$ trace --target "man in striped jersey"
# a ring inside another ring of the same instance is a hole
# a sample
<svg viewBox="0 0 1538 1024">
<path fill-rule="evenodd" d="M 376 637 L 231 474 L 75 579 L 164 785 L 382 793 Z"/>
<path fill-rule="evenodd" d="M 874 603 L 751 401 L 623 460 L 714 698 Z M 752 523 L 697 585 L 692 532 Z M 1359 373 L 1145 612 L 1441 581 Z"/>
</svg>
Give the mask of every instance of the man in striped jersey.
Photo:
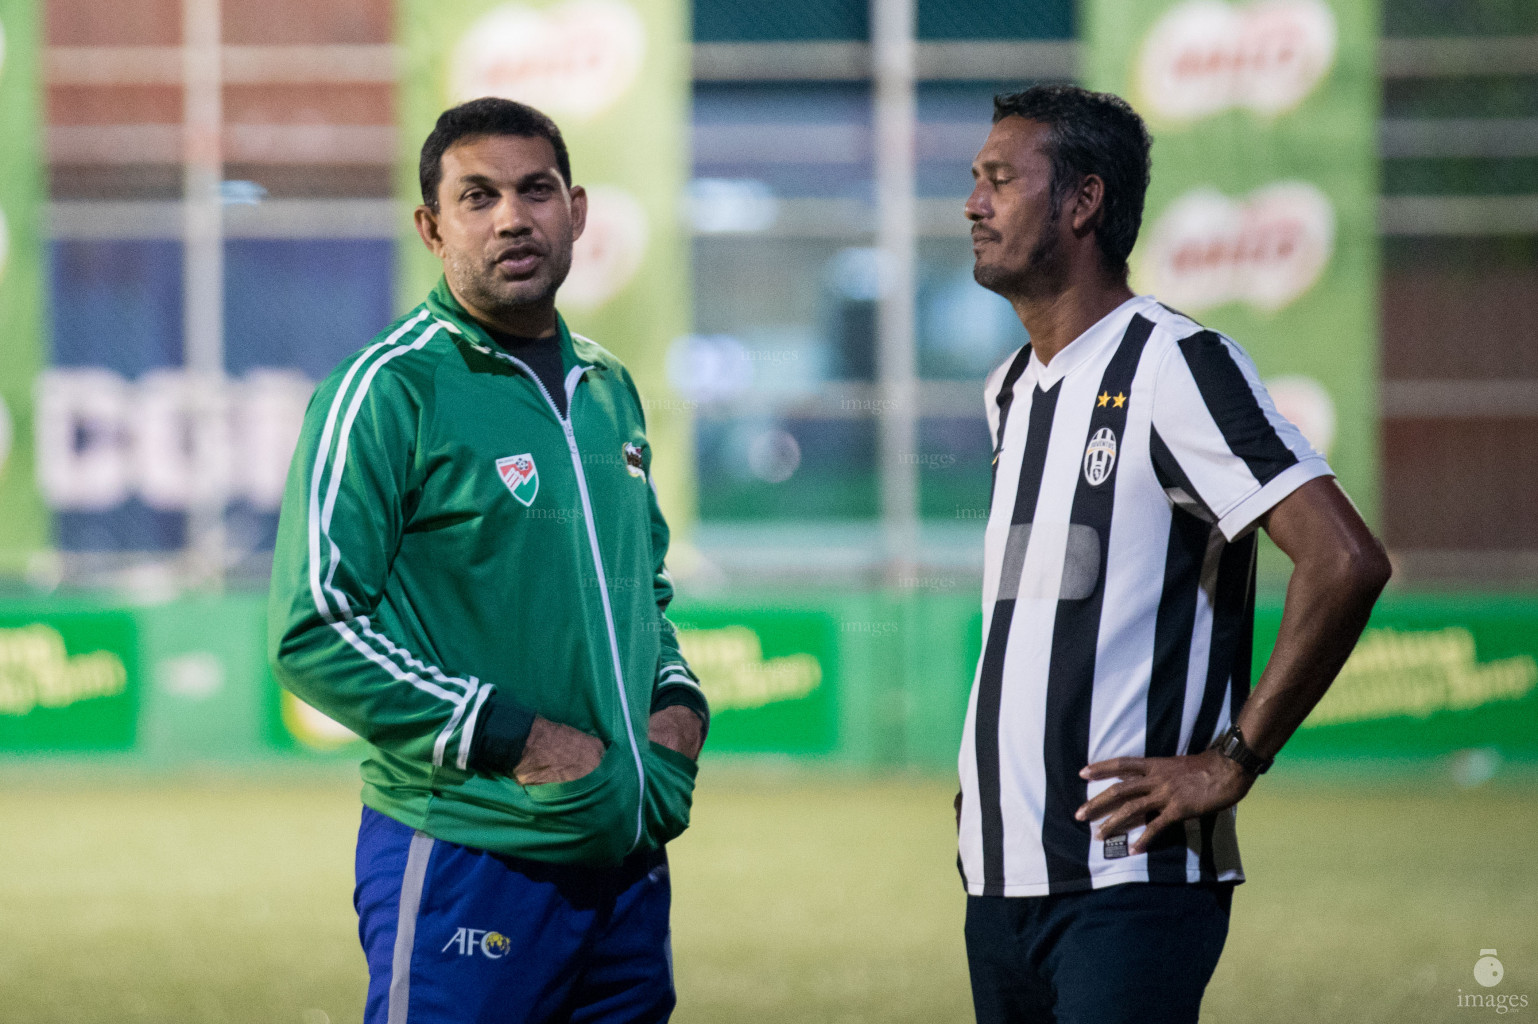
<svg viewBox="0 0 1538 1024">
<path fill-rule="evenodd" d="M 547 117 L 519 103 L 483 98 L 444 112 L 422 149 L 416 228 L 445 271 L 427 300 L 322 381 L 307 412 L 282 508 L 269 607 L 270 652 L 276 675 L 289 690 L 367 740 L 354 902 L 370 974 L 367 1024 L 578 1021 L 597 1024 L 665 1021 L 674 1006 L 665 843 L 686 829 L 708 708 L 665 614 L 673 591 L 664 563 L 669 537 L 650 480 L 651 459 L 640 398 L 626 369 L 612 353 L 568 329 L 554 306 L 587 212 L 559 131 Z"/>
<path fill-rule="evenodd" d="M 1226 937 L 1233 885 L 1242 880 L 1233 809 L 1327 688 L 1351 650 L 1389 573 L 1387 558 L 1320 456 L 1275 409 L 1249 358 L 1234 342 L 1127 288 L 1127 259 L 1139 228 L 1149 173 L 1149 139 L 1140 117 L 1118 97 L 1053 85 L 996 98 L 993 129 L 973 165 L 975 184 L 968 202 L 977 282 L 1009 299 L 1032 340 L 988 377 L 984 396 L 994 447 L 994 483 L 985 542 L 983 649 L 970 699 L 960 756 L 959 863 L 969 897 L 965 932 L 978 1021 L 1193 1022 Z M 1264 529 L 1295 564 L 1276 649 L 1252 693 L 1250 672 L 1257 529 Z"/>
</svg>

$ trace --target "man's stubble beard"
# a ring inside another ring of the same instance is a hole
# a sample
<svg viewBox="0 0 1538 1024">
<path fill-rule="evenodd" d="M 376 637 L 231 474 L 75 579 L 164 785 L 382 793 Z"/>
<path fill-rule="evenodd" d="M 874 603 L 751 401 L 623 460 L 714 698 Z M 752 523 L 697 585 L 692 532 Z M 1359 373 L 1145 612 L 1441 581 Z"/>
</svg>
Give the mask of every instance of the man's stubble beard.
<svg viewBox="0 0 1538 1024">
<path fill-rule="evenodd" d="M 515 282 L 499 282 L 495 267 L 488 267 L 481 257 L 450 253 L 445 260 L 445 271 L 454 289 L 466 301 L 488 315 L 515 314 L 531 306 L 539 305 L 551 301 L 569 274 L 573 252 L 569 247 L 562 253 L 550 253 L 546 259 L 550 273 L 545 286 L 532 293 L 520 293 L 522 289 L 534 283 L 535 279 Z M 513 285 L 512 289 L 505 289 L 504 285 Z"/>
<path fill-rule="evenodd" d="M 974 279 L 978 284 L 1011 300 L 1020 299 L 1030 301 L 1055 297 L 1065 289 L 1068 275 L 1068 263 L 1057 228 L 1060 213 L 1054 212 L 1049 218 L 1042 235 L 1034 245 L 1022 270 L 1015 272 L 977 262 L 974 266 Z"/>
</svg>

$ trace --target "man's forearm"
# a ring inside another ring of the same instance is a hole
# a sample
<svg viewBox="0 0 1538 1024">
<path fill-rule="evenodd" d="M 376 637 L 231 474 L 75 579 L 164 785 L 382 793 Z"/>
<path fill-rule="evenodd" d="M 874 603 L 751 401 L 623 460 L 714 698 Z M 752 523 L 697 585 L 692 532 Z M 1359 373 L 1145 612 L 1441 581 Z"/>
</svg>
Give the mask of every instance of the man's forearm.
<svg viewBox="0 0 1538 1024">
<path fill-rule="evenodd" d="M 669 705 L 654 712 L 649 719 L 648 736 L 650 740 L 697 760 L 703 746 L 705 733 L 704 719 L 694 708 L 683 705 Z"/>
<path fill-rule="evenodd" d="M 1368 621 L 1373 605 L 1388 579 L 1388 564 L 1380 549 L 1375 545 L 1298 563 L 1288 587 L 1281 626 L 1271 658 L 1236 722 L 1250 747 L 1264 757 L 1274 757 L 1322 697 L 1349 656 Z"/>
<path fill-rule="evenodd" d="M 1236 721 L 1248 747 L 1263 757 L 1273 757 L 1319 701 L 1350 654 L 1391 571 L 1385 551 L 1332 478 L 1316 478 L 1283 499 L 1264 519 L 1266 531 L 1295 564 L 1276 645 L 1266 668 Z M 1110 758 L 1087 766 L 1080 773 L 1085 780 L 1119 779 L 1077 809 L 1077 819 L 1099 823 L 1096 835 L 1103 839 L 1146 823 L 1145 832 L 1129 847 L 1134 856 L 1147 851 L 1153 838 L 1173 824 L 1234 805 L 1248 792 L 1256 777 L 1237 762 L 1212 749 L 1190 756 Z"/>
</svg>

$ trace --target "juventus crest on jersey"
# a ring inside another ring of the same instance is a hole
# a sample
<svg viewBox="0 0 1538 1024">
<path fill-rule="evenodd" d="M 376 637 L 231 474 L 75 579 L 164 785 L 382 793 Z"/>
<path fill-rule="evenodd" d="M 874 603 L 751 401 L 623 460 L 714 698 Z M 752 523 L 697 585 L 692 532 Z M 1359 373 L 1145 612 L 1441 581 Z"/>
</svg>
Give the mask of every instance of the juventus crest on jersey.
<svg viewBox="0 0 1538 1024">
<path fill-rule="evenodd" d="M 959 762 L 963 793 L 959 866 L 972 895 L 1035 896 L 1135 881 L 1242 881 L 1232 809 L 1166 830 L 1145 855 L 1127 856 L 1131 835 L 1092 842 L 1092 823 L 1075 821 L 1075 810 L 1113 781 L 1086 782 L 1077 774 L 1086 764 L 1120 756 L 1165 756 L 1201 752 L 1227 727 L 1249 692 L 1257 520 L 1303 483 L 1332 471 L 1292 424 L 1278 414 L 1249 357 L 1236 344 L 1147 297 L 1131 298 L 1042 365 L 1026 345 L 990 375 L 984 394 L 995 454 L 993 491 L 985 542 L 983 649 L 971 694 Z"/>
</svg>

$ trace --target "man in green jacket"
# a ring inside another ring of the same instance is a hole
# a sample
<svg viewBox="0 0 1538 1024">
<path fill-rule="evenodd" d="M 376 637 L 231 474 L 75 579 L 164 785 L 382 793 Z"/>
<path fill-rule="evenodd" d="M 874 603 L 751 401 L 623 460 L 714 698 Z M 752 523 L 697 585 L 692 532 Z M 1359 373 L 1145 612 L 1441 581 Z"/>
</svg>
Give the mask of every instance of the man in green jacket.
<svg viewBox="0 0 1538 1024">
<path fill-rule="evenodd" d="M 444 112 L 422 149 L 416 227 L 445 272 L 428 299 L 323 380 L 311 401 L 284 495 L 269 604 L 270 658 L 284 687 L 367 740 L 355 898 L 370 975 L 367 1024 L 490 1021 L 663 1022 L 674 1005 L 668 923 L 670 894 L 664 845 L 685 829 L 709 710 L 665 614 L 673 589 L 664 563 L 669 535 L 653 490 L 642 403 L 629 373 L 612 353 L 569 330 L 554 305 L 587 211 L 558 128 L 539 111 L 507 100 L 480 99 Z"/>
</svg>

